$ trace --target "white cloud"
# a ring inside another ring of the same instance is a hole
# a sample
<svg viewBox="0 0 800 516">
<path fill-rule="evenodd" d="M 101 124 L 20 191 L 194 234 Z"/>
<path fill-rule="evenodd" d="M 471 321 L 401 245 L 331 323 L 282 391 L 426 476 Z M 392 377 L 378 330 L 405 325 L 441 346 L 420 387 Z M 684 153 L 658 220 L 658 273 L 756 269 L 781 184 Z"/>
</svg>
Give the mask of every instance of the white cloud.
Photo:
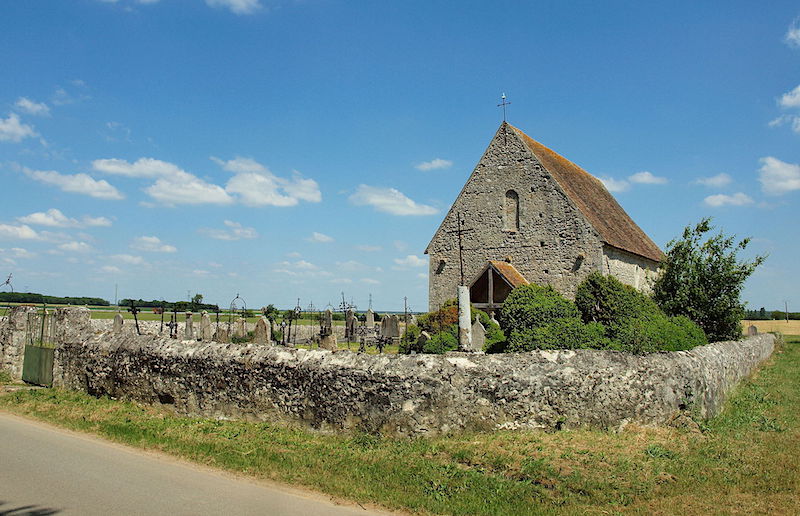
<svg viewBox="0 0 800 516">
<path fill-rule="evenodd" d="M 38 136 L 38 135 L 32 126 L 20 122 L 19 116 L 15 113 L 10 113 L 7 119 L 0 118 L 0 142 L 6 141 L 16 143 L 20 142 L 25 138 Z"/>
<path fill-rule="evenodd" d="M 165 205 L 192 204 L 231 204 L 233 200 L 222 187 L 207 182 L 171 163 L 151 158 L 141 158 L 132 163 L 119 159 L 98 159 L 93 162 L 93 168 L 98 171 L 109 174 L 141 178 L 157 178 L 155 183 L 143 189 L 149 196 Z"/>
<path fill-rule="evenodd" d="M 780 116 L 773 120 L 768 123 L 769 127 L 776 127 L 784 125 L 789 124 L 794 132 L 800 134 L 800 116 L 792 115 L 785 114 Z"/>
<path fill-rule="evenodd" d="M 785 41 L 789 46 L 793 47 L 800 48 L 800 18 L 796 18 L 790 26 L 785 36 Z"/>
<path fill-rule="evenodd" d="M 336 278 L 330 280 L 329 279 L 330 283 L 341 284 L 351 284 L 353 280 L 346 278 Z"/>
<path fill-rule="evenodd" d="M 394 259 L 395 263 L 402 266 L 419 267 L 426 266 L 428 261 L 415 255 L 409 255 L 404 258 L 400 258 Z"/>
<path fill-rule="evenodd" d="M 432 215 L 438 213 L 437 209 L 431 206 L 419 204 L 406 196 L 401 192 L 393 188 L 387 188 L 375 187 L 362 184 L 357 187 L 356 192 L 349 197 L 350 202 L 356 205 L 368 205 L 374 207 L 376 210 L 394 215 L 407 216 L 417 216 Z"/>
<path fill-rule="evenodd" d="M 88 243 L 84 242 L 74 241 L 73 241 L 58 245 L 59 249 L 64 251 L 75 252 L 83 253 L 92 251 L 92 247 Z"/>
<path fill-rule="evenodd" d="M 622 192 L 626 191 L 630 188 L 630 184 L 624 180 L 617 180 L 610 177 L 603 176 L 598 178 L 603 184 L 609 192 Z"/>
<path fill-rule="evenodd" d="M 130 246 L 133 249 L 148 252 L 152 252 L 173 253 L 177 251 L 176 247 L 163 243 L 157 236 L 141 236 L 134 239 Z"/>
<path fill-rule="evenodd" d="M 40 171 L 23 168 L 24 173 L 29 177 L 44 184 L 57 187 L 63 191 L 71 193 L 77 193 L 87 195 L 96 198 L 110 200 L 120 200 L 125 197 L 113 186 L 104 180 L 96 180 L 90 176 L 84 173 L 80 173 L 73 175 L 69 175 L 61 174 L 55 171 Z"/>
<path fill-rule="evenodd" d="M 362 278 L 360 281 L 363 283 L 368 284 L 375 285 L 380 284 L 380 281 L 370 278 Z"/>
<path fill-rule="evenodd" d="M 394 241 L 393 242 L 393 247 L 397 250 L 401 252 L 405 252 L 409 247 L 407 242 L 400 240 L 396 240 Z"/>
<path fill-rule="evenodd" d="M 307 240 L 318 243 L 329 243 L 334 241 L 333 237 L 317 232 L 312 232 L 312 234 Z"/>
<path fill-rule="evenodd" d="M 16 258 L 28 259 L 36 256 L 36 253 L 31 252 L 23 248 L 11 248 L 10 251 L 12 255 Z"/>
<path fill-rule="evenodd" d="M 415 164 L 415 168 L 422 171 L 427 171 L 441 169 L 445 169 L 451 167 L 453 163 L 452 161 L 439 158 L 436 158 L 430 161 L 420 163 L 416 165 Z"/>
<path fill-rule="evenodd" d="M 732 177 L 725 173 L 721 173 L 714 176 L 708 177 L 703 177 L 696 179 L 693 183 L 708 187 L 720 188 L 729 185 L 732 181 Z"/>
<path fill-rule="evenodd" d="M 426 279 L 428 278 L 428 274 L 426 273 L 419 273 L 418 272 L 417 277 L 421 279 Z"/>
<path fill-rule="evenodd" d="M 317 182 L 311 179 L 305 178 L 297 171 L 293 171 L 291 179 L 279 177 L 274 174 L 265 166 L 251 158 L 237 157 L 231 160 L 225 161 L 212 156 L 211 159 L 225 170 L 236 174 L 226 183 L 226 192 L 238 195 L 242 203 L 249 206 L 262 206 L 269 205 L 281 207 L 294 206 L 300 201 L 315 202 L 320 202 L 322 197 Z"/>
<path fill-rule="evenodd" d="M 192 274 L 196 276 L 200 276 L 203 277 L 209 275 L 207 274 L 211 274 L 206 270 L 196 269 L 192 271 Z"/>
<path fill-rule="evenodd" d="M 704 199 L 705 204 L 712 207 L 735 206 L 743 206 L 751 204 L 755 201 L 744 193 L 739 192 L 732 195 L 722 194 L 718 194 L 709 196 Z"/>
<path fill-rule="evenodd" d="M 772 195 L 781 195 L 796 190 L 800 190 L 800 165 L 785 162 L 773 157 L 765 157 L 760 159 L 762 165 L 759 171 L 759 180 L 762 185 L 762 191 L 767 194 Z"/>
<path fill-rule="evenodd" d="M 666 178 L 657 176 L 648 171 L 642 171 L 634 174 L 628 177 L 628 179 L 631 183 L 642 184 L 665 184 L 669 181 Z"/>
<path fill-rule="evenodd" d="M 72 218 L 67 217 L 59 210 L 54 208 L 43 212 L 35 212 L 25 216 L 16 218 L 18 221 L 26 224 L 39 225 L 51 227 L 69 227 L 78 228 L 90 226 L 111 226 L 112 224 L 110 220 L 104 217 L 96 217 L 83 216 L 82 221 Z"/>
<path fill-rule="evenodd" d="M 784 108 L 791 108 L 800 107 L 800 84 L 792 90 L 782 95 L 779 101 L 780 106 Z"/>
<path fill-rule="evenodd" d="M 0 224 L 0 238 L 23 240 L 37 240 L 41 238 L 38 233 L 27 225 L 14 225 Z"/>
<path fill-rule="evenodd" d="M 20 97 L 14 105 L 14 107 L 28 114 L 36 116 L 50 116 L 50 108 L 44 103 L 37 103 L 25 97 Z"/>
<path fill-rule="evenodd" d="M 211 238 L 220 240 L 233 241 L 244 239 L 253 239 L 258 237 L 258 233 L 254 228 L 244 227 L 239 223 L 225 219 L 224 224 L 228 229 L 202 228 L 197 231 Z"/>
<path fill-rule="evenodd" d="M 295 261 L 294 266 L 295 268 L 301 270 L 317 270 L 318 268 L 317 266 L 311 263 L 304 260 L 300 260 L 296 262 Z"/>
<path fill-rule="evenodd" d="M 363 245 L 358 245 L 357 244 L 356 249 L 363 252 L 377 252 L 382 250 L 381 246 L 370 245 L 362 244 Z"/>
<path fill-rule="evenodd" d="M 111 274 L 117 274 L 121 273 L 121 271 L 118 267 L 114 266 L 107 265 L 100 268 L 101 272 Z"/>
<path fill-rule="evenodd" d="M 287 252 L 286 256 L 292 258 L 298 258 L 302 256 L 301 253 L 300 253 L 296 251 L 293 251 L 288 253 Z"/>
<path fill-rule="evenodd" d="M 227 8 L 232 12 L 239 15 L 252 14 L 262 8 L 262 6 L 258 0 L 206 0 L 206 4 L 211 7 L 218 7 Z"/>
<path fill-rule="evenodd" d="M 109 256 L 109 259 L 118 262 L 130 265 L 141 265 L 145 263 L 144 259 L 140 256 L 138 256 L 127 254 L 118 254 Z"/>
</svg>

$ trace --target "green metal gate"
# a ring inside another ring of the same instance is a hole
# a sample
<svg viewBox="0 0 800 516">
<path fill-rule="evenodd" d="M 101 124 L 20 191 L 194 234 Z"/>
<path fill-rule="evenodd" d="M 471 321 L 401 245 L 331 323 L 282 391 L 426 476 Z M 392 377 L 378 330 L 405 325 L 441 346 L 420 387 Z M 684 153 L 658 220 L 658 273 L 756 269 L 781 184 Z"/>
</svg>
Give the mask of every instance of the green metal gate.
<svg viewBox="0 0 800 516">
<path fill-rule="evenodd" d="M 55 319 L 44 307 L 41 311 L 28 314 L 27 323 L 22 378 L 27 383 L 51 387 L 53 382 L 53 371 L 55 342 L 54 338 L 55 332 Z"/>
</svg>

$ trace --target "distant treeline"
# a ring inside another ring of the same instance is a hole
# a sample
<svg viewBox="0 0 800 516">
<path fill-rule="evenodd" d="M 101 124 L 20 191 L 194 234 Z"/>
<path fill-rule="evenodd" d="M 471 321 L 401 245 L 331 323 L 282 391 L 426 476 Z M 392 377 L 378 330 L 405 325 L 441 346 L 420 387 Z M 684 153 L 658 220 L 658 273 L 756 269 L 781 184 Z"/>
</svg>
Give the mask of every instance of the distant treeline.
<svg viewBox="0 0 800 516">
<path fill-rule="evenodd" d="M 90 297 L 66 297 L 48 296 L 36 293 L 8 292 L 0 293 L 0 302 L 17 303 L 44 304 L 94 305 L 95 306 L 109 306 L 110 302 L 100 298 Z"/>
<path fill-rule="evenodd" d="M 163 309 L 168 312 L 175 311 L 183 312 L 188 311 L 197 311 L 204 310 L 212 312 L 219 310 L 218 305 L 214 304 L 198 303 L 188 301 L 166 302 L 168 301 L 154 300 L 148 301 L 140 299 L 136 300 L 126 299 L 119 300 L 119 306 L 123 306 L 130 307 L 134 305 L 138 308 L 143 309 Z"/>
<path fill-rule="evenodd" d="M 763 308 L 756 310 L 746 310 L 744 318 L 748 320 L 786 320 L 786 312 L 782 311 L 767 311 Z M 788 319 L 793 320 L 800 320 L 800 312 L 788 312 Z"/>
</svg>

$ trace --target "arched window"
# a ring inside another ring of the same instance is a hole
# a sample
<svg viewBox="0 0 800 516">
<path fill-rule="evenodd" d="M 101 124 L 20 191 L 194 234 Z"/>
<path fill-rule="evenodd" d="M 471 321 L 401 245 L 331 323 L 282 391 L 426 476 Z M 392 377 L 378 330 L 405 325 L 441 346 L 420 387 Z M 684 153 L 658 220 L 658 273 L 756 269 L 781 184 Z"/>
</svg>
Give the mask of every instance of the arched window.
<svg viewBox="0 0 800 516">
<path fill-rule="evenodd" d="M 519 195 L 513 190 L 508 190 L 505 195 L 503 219 L 503 229 L 506 231 L 519 231 Z"/>
</svg>

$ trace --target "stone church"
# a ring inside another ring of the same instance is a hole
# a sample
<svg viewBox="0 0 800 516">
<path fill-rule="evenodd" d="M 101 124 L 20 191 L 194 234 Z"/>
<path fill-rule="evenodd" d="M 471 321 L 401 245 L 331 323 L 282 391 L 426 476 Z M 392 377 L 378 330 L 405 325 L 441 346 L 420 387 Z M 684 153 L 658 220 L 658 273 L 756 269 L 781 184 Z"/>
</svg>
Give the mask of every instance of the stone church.
<svg viewBox="0 0 800 516">
<path fill-rule="evenodd" d="M 638 289 L 647 289 L 663 253 L 655 243 L 639 228 L 597 178 L 506 122 L 503 122 L 426 249 L 429 259 L 429 310 L 438 309 L 446 300 L 455 298 L 459 283 L 469 286 L 473 306 L 493 312 L 515 286 L 531 283 L 552 286 L 567 297 L 574 297 L 576 287 L 590 272 L 597 271 L 613 275 L 621 281 Z"/>
</svg>

